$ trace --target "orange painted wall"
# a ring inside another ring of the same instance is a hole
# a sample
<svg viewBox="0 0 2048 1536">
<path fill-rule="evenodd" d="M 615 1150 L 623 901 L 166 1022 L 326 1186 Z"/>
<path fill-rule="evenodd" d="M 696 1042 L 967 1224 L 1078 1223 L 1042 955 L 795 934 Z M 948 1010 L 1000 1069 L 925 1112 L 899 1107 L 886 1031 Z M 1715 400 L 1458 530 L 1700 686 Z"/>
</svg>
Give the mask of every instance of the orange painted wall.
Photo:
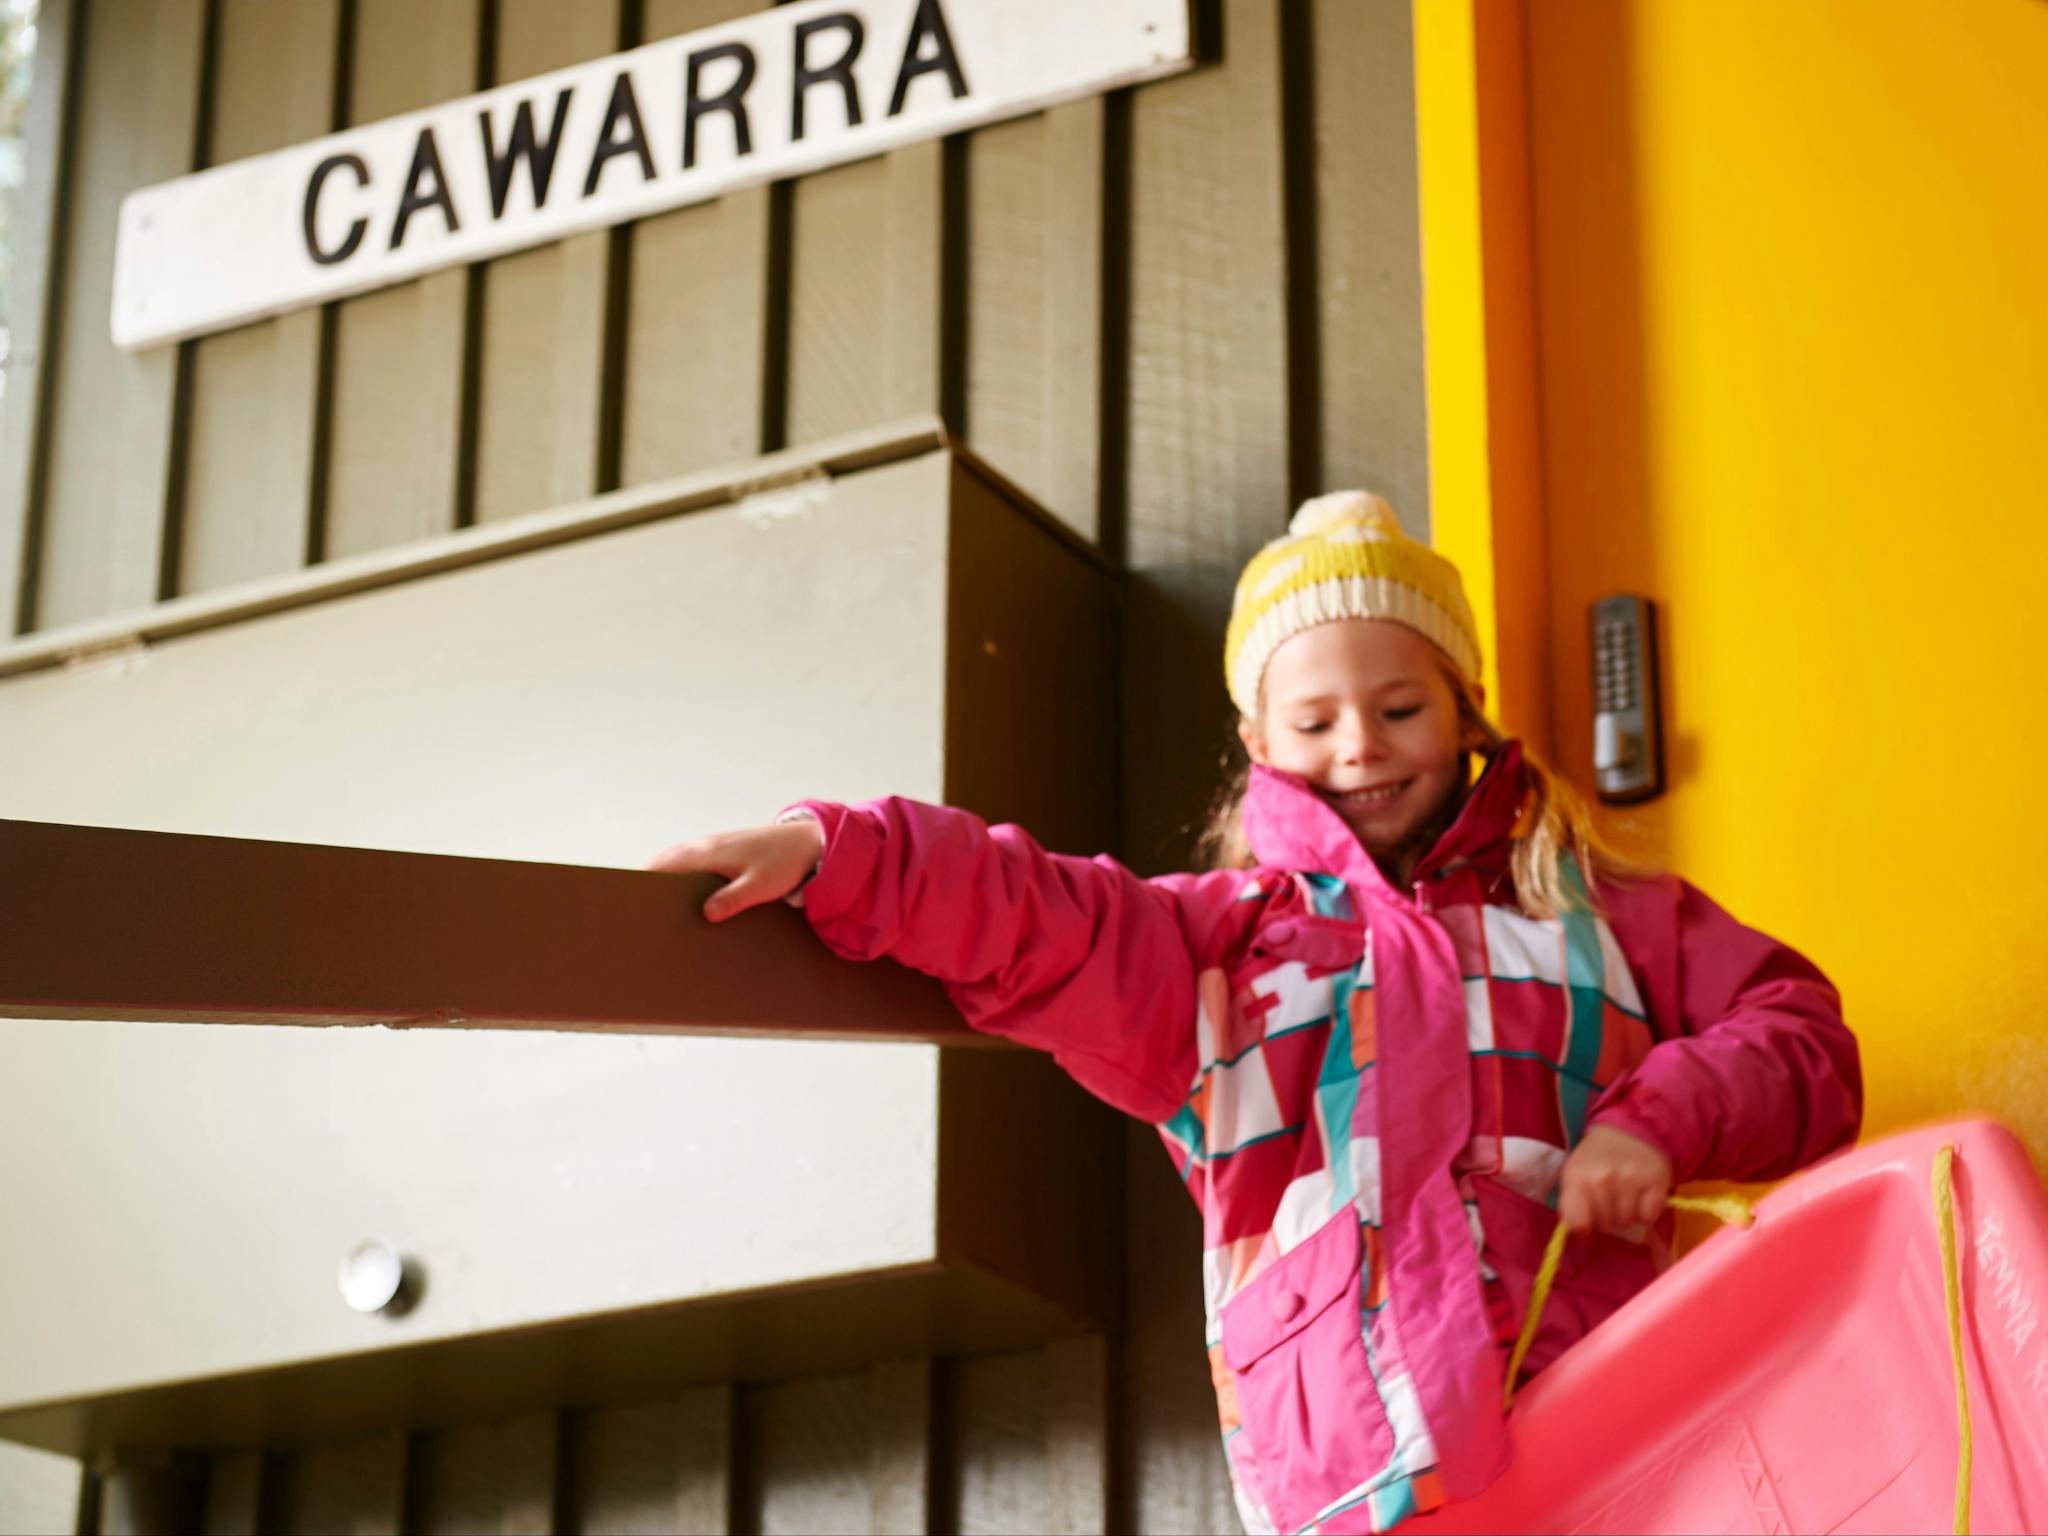
<svg viewBox="0 0 2048 1536">
<path fill-rule="evenodd" d="M 2048 489 L 2048 10 L 2043 0 L 1714 0 L 1542 0 L 1527 7 L 1528 137 L 1553 725 L 1558 756 L 1581 784 L 1591 779 L 1584 609 L 1603 592 L 1637 590 L 1662 605 L 1670 794 L 1620 821 L 1638 840 L 1740 915 L 1804 948 L 1838 981 L 1865 1050 L 1869 1132 L 1970 1107 L 1998 1113 L 2048 1162 Z"/>
</svg>

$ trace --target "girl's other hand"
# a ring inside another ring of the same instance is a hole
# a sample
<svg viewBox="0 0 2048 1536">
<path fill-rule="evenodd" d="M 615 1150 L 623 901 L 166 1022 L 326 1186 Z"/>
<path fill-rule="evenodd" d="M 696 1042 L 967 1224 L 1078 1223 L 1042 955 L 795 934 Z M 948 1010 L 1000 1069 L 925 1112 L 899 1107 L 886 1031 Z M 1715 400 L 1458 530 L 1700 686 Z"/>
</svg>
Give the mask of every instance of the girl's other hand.
<svg viewBox="0 0 2048 1536">
<path fill-rule="evenodd" d="M 1598 1124 L 1589 1128 L 1561 1166 L 1558 1215 L 1572 1233 L 1612 1232 L 1656 1221 L 1672 1190 L 1672 1164 L 1659 1148 L 1636 1136 Z"/>
<path fill-rule="evenodd" d="M 817 821 L 808 815 L 772 825 L 713 835 L 673 845 L 648 860 L 647 869 L 668 872 L 696 872 L 716 874 L 729 882 L 707 899 L 702 911 L 708 921 L 717 922 L 751 908 L 789 895 L 815 870 L 823 852 L 823 831 Z"/>
</svg>

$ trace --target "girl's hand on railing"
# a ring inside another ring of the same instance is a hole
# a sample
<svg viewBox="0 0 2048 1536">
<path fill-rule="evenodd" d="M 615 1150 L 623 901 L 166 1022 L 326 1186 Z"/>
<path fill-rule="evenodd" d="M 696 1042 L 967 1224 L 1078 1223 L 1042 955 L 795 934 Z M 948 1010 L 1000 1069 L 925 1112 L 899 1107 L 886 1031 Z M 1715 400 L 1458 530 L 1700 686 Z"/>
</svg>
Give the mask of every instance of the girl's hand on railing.
<svg viewBox="0 0 2048 1536">
<path fill-rule="evenodd" d="M 823 853 L 823 832 L 817 821 L 808 815 L 772 825 L 713 835 L 673 845 L 651 858 L 646 867 L 655 871 L 712 873 L 729 882 L 707 899 L 702 911 L 708 921 L 718 922 L 750 908 L 790 895 L 813 873 Z"/>
</svg>

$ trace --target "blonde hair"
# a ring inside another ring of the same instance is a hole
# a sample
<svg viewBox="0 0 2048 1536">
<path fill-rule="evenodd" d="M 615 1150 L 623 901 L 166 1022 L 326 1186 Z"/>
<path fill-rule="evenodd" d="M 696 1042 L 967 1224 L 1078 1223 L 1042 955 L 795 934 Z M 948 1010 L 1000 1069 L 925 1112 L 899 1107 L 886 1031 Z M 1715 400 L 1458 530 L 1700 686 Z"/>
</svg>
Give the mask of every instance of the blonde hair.
<svg viewBox="0 0 2048 1536">
<path fill-rule="evenodd" d="M 1522 760 L 1529 791 L 1510 836 L 1513 844 L 1510 868 L 1518 904 L 1531 918 L 1550 919 L 1576 908 L 1598 909 L 1591 883 L 1594 878 L 1635 879 L 1649 874 L 1647 868 L 1617 851 L 1602 835 L 1587 804 L 1570 783 L 1525 747 Z M 1256 863 L 1242 827 L 1242 809 L 1251 771 L 1248 763 L 1237 766 L 1218 795 L 1196 847 L 1204 868 L 1243 868 Z M 1486 714 L 1474 684 L 1444 657 L 1440 668 L 1452 688 L 1458 711 L 1461 738 L 1488 763 L 1509 740 Z M 1566 876 L 1565 855 L 1569 854 L 1585 878 L 1585 889 Z"/>
</svg>

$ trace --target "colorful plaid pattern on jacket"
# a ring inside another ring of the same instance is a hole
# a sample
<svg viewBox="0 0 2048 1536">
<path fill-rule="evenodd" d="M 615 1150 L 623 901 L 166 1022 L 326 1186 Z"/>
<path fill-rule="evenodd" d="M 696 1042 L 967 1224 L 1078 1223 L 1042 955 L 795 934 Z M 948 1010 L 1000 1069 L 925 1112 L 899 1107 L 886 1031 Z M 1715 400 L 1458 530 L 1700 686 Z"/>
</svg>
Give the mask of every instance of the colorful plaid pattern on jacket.
<svg viewBox="0 0 2048 1536">
<path fill-rule="evenodd" d="M 1597 889 L 1598 909 L 1538 922 L 1515 907 L 1506 858 L 1525 783 L 1517 747 L 1499 752 L 1406 893 L 1391 889 L 1339 816 L 1296 777 L 1255 768 L 1245 818 L 1259 868 L 1139 880 L 1112 862 L 1047 854 L 1015 827 L 988 828 L 968 814 L 894 799 L 852 808 L 807 802 L 826 830 L 826 853 L 804 907 L 819 936 L 847 957 L 890 956 L 938 976 L 973 1025 L 1046 1049 L 1096 1095 L 1157 1125 L 1203 1216 L 1209 1355 L 1232 1480 L 1249 1530 L 1384 1531 L 1409 1515 L 1482 1490 L 1505 1464 L 1501 1364 L 1555 1216 L 1548 1206 L 1563 1157 L 1591 1123 L 1609 1123 L 1662 1147 L 1680 1177 L 1772 1177 L 1852 1137 L 1861 1112 L 1856 1053 L 1831 988 L 1810 964 L 1668 877 Z M 1577 1243 L 1561 1272 L 1528 1368 L 1539 1368 L 1653 1277 L 1659 1258 L 1655 1233 Z"/>
</svg>

